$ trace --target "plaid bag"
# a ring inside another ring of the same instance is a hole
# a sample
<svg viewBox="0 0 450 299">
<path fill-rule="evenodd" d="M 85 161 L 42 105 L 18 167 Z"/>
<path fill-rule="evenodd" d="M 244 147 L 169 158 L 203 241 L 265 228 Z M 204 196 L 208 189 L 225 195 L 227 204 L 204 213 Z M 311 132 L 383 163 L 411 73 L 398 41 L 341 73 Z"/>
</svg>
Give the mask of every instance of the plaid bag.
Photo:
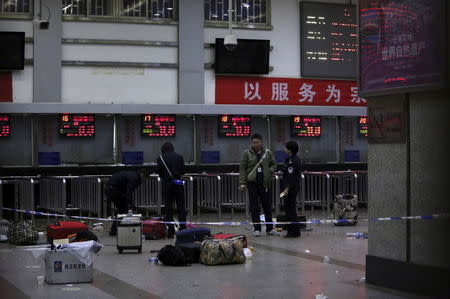
<svg viewBox="0 0 450 299">
<path fill-rule="evenodd" d="M 13 222 L 10 226 L 8 232 L 8 240 L 10 244 L 21 245 L 33 245 L 37 244 L 39 237 L 38 231 L 33 225 L 30 221 L 19 221 L 17 222 Z"/>
<path fill-rule="evenodd" d="M 202 242 L 200 257 L 200 263 L 207 265 L 232 264 L 240 264 L 245 262 L 246 258 L 243 249 L 243 243 L 242 238 L 235 238 L 233 239 L 207 239 Z"/>
</svg>

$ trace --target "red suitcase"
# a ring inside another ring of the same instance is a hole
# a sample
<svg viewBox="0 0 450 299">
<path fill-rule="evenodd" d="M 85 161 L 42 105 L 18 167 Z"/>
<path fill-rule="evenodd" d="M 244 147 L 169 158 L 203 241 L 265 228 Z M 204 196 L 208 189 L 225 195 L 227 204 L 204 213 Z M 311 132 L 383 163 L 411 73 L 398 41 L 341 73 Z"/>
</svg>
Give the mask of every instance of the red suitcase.
<svg viewBox="0 0 450 299">
<path fill-rule="evenodd" d="M 247 239 L 245 235 L 226 234 L 223 233 L 219 233 L 211 236 L 213 237 L 211 238 L 216 239 L 242 239 L 243 247 L 246 248 L 248 247 Z"/>
<path fill-rule="evenodd" d="M 159 219 L 148 219 L 143 221 L 143 234 L 145 235 L 145 239 L 148 240 L 152 239 L 155 240 L 159 239 L 163 239 L 166 237 L 167 233 L 167 229 L 165 223 L 163 222 Z"/>
<path fill-rule="evenodd" d="M 58 221 L 56 224 L 47 226 L 47 240 L 50 244 L 54 239 L 63 239 L 68 237 L 69 235 L 88 230 L 88 226 L 84 223 L 75 221 Z"/>
</svg>

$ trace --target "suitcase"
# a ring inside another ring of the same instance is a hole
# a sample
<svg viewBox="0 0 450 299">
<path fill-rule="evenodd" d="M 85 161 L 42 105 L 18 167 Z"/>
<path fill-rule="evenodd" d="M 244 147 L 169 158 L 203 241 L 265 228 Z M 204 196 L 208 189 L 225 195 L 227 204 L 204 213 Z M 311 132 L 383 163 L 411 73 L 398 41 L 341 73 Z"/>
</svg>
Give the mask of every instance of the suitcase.
<svg viewBox="0 0 450 299">
<path fill-rule="evenodd" d="M 148 240 L 154 240 L 163 239 L 166 237 L 167 233 L 167 229 L 165 223 L 160 219 L 148 219 L 143 221 L 143 234 L 145 235 L 145 239 Z"/>
<path fill-rule="evenodd" d="M 118 215 L 119 222 L 117 228 L 117 248 L 120 254 L 123 253 L 123 250 L 137 250 L 140 254 L 142 251 L 142 227 L 141 214 L 129 214 L 127 215 Z"/>
<path fill-rule="evenodd" d="M 185 257 L 185 261 L 187 264 L 198 263 L 199 263 L 201 248 L 201 242 L 194 242 L 192 243 L 186 243 L 178 244 L 177 247 L 179 247 L 183 253 Z"/>
<path fill-rule="evenodd" d="M 298 224 L 300 230 L 301 229 L 306 229 L 306 220 L 307 222 L 306 216 L 302 215 L 298 215 L 295 221 L 298 222 L 305 222 L 303 223 Z M 288 222 L 286 215 L 277 215 L 276 217 L 276 221 L 279 222 Z M 282 230 L 287 230 L 287 228 L 286 224 L 276 224 L 275 227 L 278 228 L 282 228 Z"/>
<path fill-rule="evenodd" d="M 84 223 L 75 221 L 58 221 L 56 224 L 47 226 L 47 241 L 51 244 L 53 240 L 58 239 L 64 239 L 68 237 L 70 235 L 83 231 L 87 231 L 89 226 Z"/>
<path fill-rule="evenodd" d="M 213 237 L 211 238 L 216 239 L 242 239 L 243 247 L 246 248 L 248 247 L 247 239 L 245 235 L 226 234 L 223 233 L 219 233 L 211 236 Z"/>
<path fill-rule="evenodd" d="M 342 195 L 337 195 L 334 201 L 333 206 L 333 214 L 335 220 L 341 220 L 345 219 L 350 220 L 355 220 L 350 222 L 335 222 L 334 225 L 337 226 L 351 226 L 357 224 L 357 203 L 358 205 L 357 195 L 351 194 L 340 194 Z"/>
<path fill-rule="evenodd" d="M 91 282 L 93 278 L 93 264 L 87 265 L 83 263 L 72 253 L 69 250 L 61 249 L 55 250 L 47 250 L 45 257 L 45 267 L 46 271 L 45 280 L 48 284 L 70 283 Z"/>
<path fill-rule="evenodd" d="M 199 228 L 186 229 L 176 232 L 176 238 L 175 245 L 181 244 L 184 243 L 201 242 L 205 239 L 206 236 L 210 236 L 211 232 L 209 228 L 203 228 L 199 227 Z"/>
</svg>

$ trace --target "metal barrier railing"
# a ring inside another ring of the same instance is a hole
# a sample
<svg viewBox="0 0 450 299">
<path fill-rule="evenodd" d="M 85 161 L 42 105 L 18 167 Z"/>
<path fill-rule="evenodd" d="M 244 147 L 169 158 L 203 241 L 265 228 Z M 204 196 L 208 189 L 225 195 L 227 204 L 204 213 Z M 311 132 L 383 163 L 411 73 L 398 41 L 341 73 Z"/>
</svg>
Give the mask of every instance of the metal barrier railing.
<svg viewBox="0 0 450 299">
<path fill-rule="evenodd" d="M 199 174 L 187 174 L 192 177 L 194 181 L 196 191 L 197 207 L 197 218 L 201 217 L 200 216 L 200 212 L 201 208 L 210 210 L 214 210 L 218 212 L 218 217 L 221 218 L 221 200 L 222 196 L 221 191 L 221 175 Z"/>
<path fill-rule="evenodd" d="M 12 189 L 11 196 L 13 200 L 9 203 L 11 204 L 10 208 L 20 209 L 25 210 L 35 210 L 35 189 L 36 179 L 27 177 L 22 179 L 19 178 L 3 179 L 0 180 L 0 206 L 6 205 L 6 201 L 4 195 L 4 191 L 6 191 L 6 185 L 10 185 Z M 15 213 L 13 218 L 23 220 L 24 214 L 22 213 Z M 0 213 L 0 218 L 3 218 L 3 209 Z M 34 220 L 34 215 L 30 215 L 33 222 Z"/>
<path fill-rule="evenodd" d="M 222 180 L 221 191 L 222 195 L 221 208 L 231 208 L 232 219 L 234 215 L 234 209 L 245 209 L 247 217 L 249 212 L 247 207 L 248 199 L 248 193 L 239 190 L 239 173 L 226 173 L 224 174 L 220 174 Z"/>
<path fill-rule="evenodd" d="M 70 187 L 71 208 L 77 208 L 81 217 L 82 212 L 86 212 L 90 217 L 93 213 L 99 217 L 103 215 L 102 213 L 103 209 L 103 192 L 102 179 L 99 177 L 77 177 L 70 179 L 71 189 Z"/>
<path fill-rule="evenodd" d="M 161 207 L 163 206 L 162 197 L 162 187 L 161 178 L 157 175 L 151 175 L 145 178 L 143 182 L 134 192 L 132 196 L 134 205 L 138 208 L 146 210 L 146 216 L 149 216 L 149 211 L 156 212 L 159 216 L 161 213 Z"/>
<path fill-rule="evenodd" d="M 188 219 L 192 219 L 194 216 L 194 206 L 193 208 L 194 202 L 194 178 L 191 176 L 183 176 L 182 178 L 185 183 L 184 193 L 185 205 L 187 212 Z"/>
<path fill-rule="evenodd" d="M 357 171 L 355 173 L 357 177 L 357 189 L 358 203 L 365 204 L 369 203 L 368 202 L 368 175 L 367 171 Z"/>
<path fill-rule="evenodd" d="M 65 215 L 67 208 L 67 183 L 69 179 L 74 177 L 47 177 L 39 179 L 39 209 L 45 209 L 51 211 L 60 213 Z"/>
<path fill-rule="evenodd" d="M 0 206 L 6 204 L 18 209 L 35 210 L 38 203 L 40 209 L 66 214 L 70 210 L 69 203 L 74 210 L 79 209 L 80 215 L 84 212 L 104 217 L 108 214 L 104 192 L 104 186 L 108 176 L 62 176 L 37 178 L 26 177 L 0 178 Z M 189 174 L 183 177 L 185 183 L 185 204 L 189 218 L 193 219 L 195 210 L 198 218 L 202 209 L 217 211 L 219 219 L 222 215 L 222 208 L 231 208 L 232 218 L 234 214 L 234 209 L 245 209 L 246 217 L 249 218 L 248 199 L 248 192 L 239 191 L 239 173 L 226 173 L 224 174 Z M 311 206 L 311 213 L 317 207 L 321 208 L 324 216 L 329 218 L 332 203 L 334 198 L 337 194 L 348 193 L 358 194 L 358 203 L 368 204 L 367 171 L 343 171 L 341 172 L 303 172 L 300 178 L 301 188 L 297 200 L 297 206 L 305 214 L 305 206 Z M 154 212 L 160 215 L 162 207 L 164 207 L 162 195 L 162 182 L 158 175 L 152 175 L 145 179 L 143 184 L 133 194 L 134 203 L 138 208 L 145 209 L 148 217 L 148 212 Z M 276 214 L 279 214 L 283 203 L 279 196 L 280 192 L 282 175 L 278 174 L 273 176 L 271 198 Z M 8 202 L 5 202 L 5 192 L 6 188 L 8 192 Z M 37 183 L 39 183 L 39 192 L 35 193 Z M 0 217 L 3 217 L 3 211 L 0 211 Z"/>
<path fill-rule="evenodd" d="M 330 175 L 326 173 L 318 172 L 304 172 L 304 187 L 302 191 L 303 202 L 302 205 L 306 204 L 310 205 L 311 209 L 311 213 L 313 213 L 314 207 L 318 207 L 322 208 L 322 215 L 327 218 L 330 214 L 331 192 L 331 184 Z M 326 216 L 325 213 L 325 208 L 326 210 Z"/>
</svg>

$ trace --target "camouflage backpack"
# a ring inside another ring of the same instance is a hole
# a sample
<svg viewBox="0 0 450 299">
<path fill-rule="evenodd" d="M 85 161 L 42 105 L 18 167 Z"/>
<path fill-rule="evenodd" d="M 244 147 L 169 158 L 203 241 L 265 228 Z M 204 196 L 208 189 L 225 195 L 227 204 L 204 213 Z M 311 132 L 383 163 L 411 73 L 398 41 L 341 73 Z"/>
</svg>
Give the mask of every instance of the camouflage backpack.
<svg viewBox="0 0 450 299">
<path fill-rule="evenodd" d="M 243 249 L 245 247 L 241 238 L 236 239 L 207 239 L 202 242 L 200 257 L 200 263 L 207 265 L 232 264 L 237 264 L 244 263 L 246 259 Z"/>
<path fill-rule="evenodd" d="M 10 244 L 21 245 L 32 245 L 36 244 L 39 238 L 38 231 L 33 225 L 30 221 L 19 221 L 17 222 L 13 222 L 10 226 L 8 232 L 8 240 Z"/>
</svg>

